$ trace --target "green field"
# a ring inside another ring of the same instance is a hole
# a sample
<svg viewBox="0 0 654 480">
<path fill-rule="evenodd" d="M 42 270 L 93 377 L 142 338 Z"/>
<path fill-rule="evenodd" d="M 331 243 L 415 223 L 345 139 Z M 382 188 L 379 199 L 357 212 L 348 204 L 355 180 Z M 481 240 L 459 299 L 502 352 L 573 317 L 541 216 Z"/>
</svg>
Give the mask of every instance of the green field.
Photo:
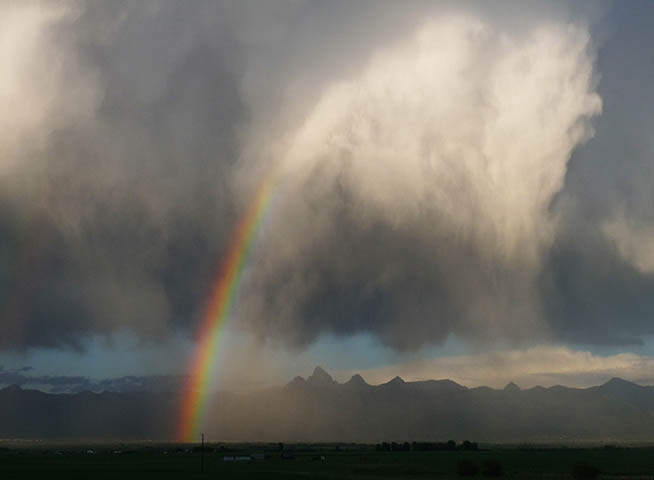
<svg viewBox="0 0 654 480">
<path fill-rule="evenodd" d="M 93 479 L 112 478 L 127 479 L 132 478 L 183 479 L 206 478 L 237 479 L 248 478 L 273 479 L 281 478 L 330 479 L 340 478 L 363 479 L 459 478 L 456 467 L 460 460 L 467 459 L 481 466 L 486 460 L 495 459 L 503 466 L 503 478 L 572 478 L 570 474 L 574 465 L 586 461 L 601 470 L 601 478 L 654 478 L 654 448 L 598 448 L 578 449 L 568 448 L 544 449 L 490 448 L 472 452 L 452 451 L 422 452 L 379 452 L 370 447 L 360 446 L 335 447 L 331 446 L 298 447 L 286 451 L 294 459 L 282 459 L 276 445 L 269 445 L 212 447 L 204 455 L 204 474 L 201 470 L 202 453 L 177 446 L 100 445 L 88 446 L 14 446 L 0 449 L 0 478 L 86 478 Z M 267 459 L 247 461 L 224 461 L 224 456 L 245 456 L 254 453 L 264 453 Z M 485 478 L 479 473 L 474 478 Z"/>
</svg>

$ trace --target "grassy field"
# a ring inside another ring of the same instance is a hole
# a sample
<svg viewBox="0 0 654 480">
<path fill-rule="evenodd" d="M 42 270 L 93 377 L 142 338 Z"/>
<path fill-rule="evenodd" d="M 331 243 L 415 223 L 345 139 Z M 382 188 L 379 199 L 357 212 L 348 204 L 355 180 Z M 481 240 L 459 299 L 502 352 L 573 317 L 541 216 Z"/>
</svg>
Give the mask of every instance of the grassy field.
<svg viewBox="0 0 654 480">
<path fill-rule="evenodd" d="M 350 449 L 327 447 L 299 448 L 288 452 L 294 459 L 282 459 L 274 446 L 229 447 L 204 453 L 204 474 L 201 470 L 201 454 L 176 446 L 117 446 L 105 445 L 83 446 L 54 446 L 33 447 L 15 446 L 0 449 L 0 479 L 11 478 L 80 478 L 91 479 L 170 478 L 271 479 L 292 478 L 315 479 L 365 479 L 458 478 L 457 465 L 463 458 L 481 466 L 490 458 L 502 464 L 503 478 L 572 478 L 570 474 L 574 465 L 586 461 L 601 470 L 601 478 L 654 478 L 654 449 L 643 448 L 591 449 L 526 449 L 494 448 L 470 452 L 455 451 L 425 452 L 378 452 L 364 446 Z M 267 459 L 248 461 L 224 461 L 224 456 L 245 456 L 254 453 L 265 453 Z M 479 473 L 475 478 L 485 478 Z"/>
</svg>

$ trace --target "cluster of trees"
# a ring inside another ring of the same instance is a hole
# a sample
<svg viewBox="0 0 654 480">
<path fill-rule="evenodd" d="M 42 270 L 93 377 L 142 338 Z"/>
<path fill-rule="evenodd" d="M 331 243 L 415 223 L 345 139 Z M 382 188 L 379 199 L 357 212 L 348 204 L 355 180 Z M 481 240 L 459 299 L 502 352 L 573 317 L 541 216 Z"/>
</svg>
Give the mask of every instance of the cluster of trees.
<svg viewBox="0 0 654 480">
<path fill-rule="evenodd" d="M 453 439 L 446 442 L 406 442 L 402 443 L 390 442 L 383 442 L 374 446 L 377 451 L 443 451 L 464 450 L 468 451 L 473 450 L 478 450 L 478 443 L 466 440 L 458 445 Z"/>
</svg>

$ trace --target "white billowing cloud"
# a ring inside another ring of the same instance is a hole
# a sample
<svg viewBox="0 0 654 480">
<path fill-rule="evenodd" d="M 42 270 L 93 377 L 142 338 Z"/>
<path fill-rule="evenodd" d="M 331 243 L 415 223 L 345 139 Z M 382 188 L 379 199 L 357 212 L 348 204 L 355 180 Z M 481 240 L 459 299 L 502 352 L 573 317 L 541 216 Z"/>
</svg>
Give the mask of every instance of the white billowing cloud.
<svg viewBox="0 0 654 480">
<path fill-rule="evenodd" d="M 541 346 L 525 349 L 443 357 L 403 363 L 362 371 L 345 371 L 336 373 L 339 379 L 346 379 L 354 373 L 359 373 L 371 384 L 383 383 L 398 375 L 408 381 L 435 379 L 450 379 L 468 387 L 485 386 L 500 388 L 513 381 L 523 389 L 539 385 L 547 387 L 558 384 L 575 387 L 586 387 L 601 384 L 613 377 L 618 377 L 644 384 L 654 384 L 654 357 L 629 353 L 623 353 L 607 356 L 596 355 L 587 351 L 577 351 L 561 346 Z"/>
<path fill-rule="evenodd" d="M 551 240 L 552 219 L 546 212 L 553 195 L 561 189 L 571 150 L 592 133 L 586 121 L 601 110 L 600 98 L 593 92 L 592 59 L 587 52 L 589 36 L 584 29 L 567 25 L 543 25 L 524 38 L 514 38 L 474 18 L 444 16 L 425 25 L 403 43 L 378 51 L 360 77 L 337 84 L 327 90 L 299 129 L 291 135 L 290 148 L 284 160 L 285 174 L 303 182 L 320 171 L 323 183 L 340 181 L 355 197 L 366 215 L 380 217 L 395 226 L 422 221 L 431 212 L 453 232 L 474 236 L 490 254 L 537 263 L 539 250 Z"/>
<path fill-rule="evenodd" d="M 88 120 L 92 116 L 100 98 L 100 93 L 94 73 L 83 67 L 71 45 L 72 39 L 53 29 L 67 22 L 73 22 L 80 12 L 70 2 L 4 2 L 0 7 L 0 115 L 0 175 L 4 175 L 19 162 L 26 159 L 18 153 L 34 151 L 43 145 L 53 130 Z"/>
<path fill-rule="evenodd" d="M 654 226 L 628 218 L 623 214 L 601 224 L 604 233 L 615 245 L 618 251 L 623 258 L 637 268 L 641 273 L 648 274 L 654 273 Z"/>
<path fill-rule="evenodd" d="M 574 148 L 593 134 L 588 121 L 601 111 L 601 100 L 594 90 L 593 57 L 589 50 L 589 32 L 582 26 L 546 21 L 519 35 L 470 15 L 439 14 L 396 44 L 379 47 L 359 73 L 327 87 L 301 124 L 262 154 L 263 164 L 278 156 L 285 199 L 270 228 L 283 234 L 266 238 L 268 278 L 257 284 L 259 292 L 248 299 L 255 306 L 273 287 L 283 290 L 251 316 L 277 318 L 296 335 L 308 321 L 304 312 L 294 312 L 303 302 L 314 303 L 313 295 L 325 295 L 321 273 L 312 262 L 321 255 L 333 255 L 325 274 L 340 289 L 358 292 L 375 291 L 388 298 L 399 297 L 398 291 L 423 291 L 418 297 L 384 310 L 389 316 L 408 317 L 413 309 L 423 322 L 441 322 L 443 326 L 432 340 L 441 341 L 452 327 L 464 335 L 480 337 L 480 332 L 521 337 L 541 334 L 548 329 L 543 325 L 535 283 L 543 251 L 552 244 L 556 222 L 548 207 L 563 185 L 568 161 Z M 358 252 L 359 238 L 347 239 L 346 228 L 336 227 L 345 217 L 360 230 L 373 226 L 381 231 L 375 242 L 390 244 L 379 259 L 369 250 Z M 414 248 L 426 250 L 418 275 L 401 271 L 406 267 L 404 255 Z M 429 277 L 426 285 L 407 286 L 405 275 Z M 371 320 L 362 330 L 383 330 L 382 321 Z M 373 271 L 358 284 L 347 285 L 363 272 Z M 393 332 L 381 332 L 386 343 L 394 344 Z M 447 297 L 439 302 L 443 308 L 430 304 L 435 296 Z M 407 344 L 426 341 L 424 337 L 398 342 Z M 341 261 L 336 257 L 345 252 L 352 257 Z M 369 256 L 371 265 L 359 267 Z M 412 330 L 395 324 L 392 329 Z"/>
</svg>

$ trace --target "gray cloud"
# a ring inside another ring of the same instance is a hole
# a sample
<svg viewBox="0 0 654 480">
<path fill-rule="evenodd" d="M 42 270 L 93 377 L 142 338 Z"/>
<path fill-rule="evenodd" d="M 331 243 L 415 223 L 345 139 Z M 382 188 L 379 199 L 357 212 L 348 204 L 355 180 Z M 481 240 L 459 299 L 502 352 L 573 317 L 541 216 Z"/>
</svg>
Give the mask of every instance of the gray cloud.
<svg viewBox="0 0 654 480">
<path fill-rule="evenodd" d="M 167 4 L 127 4 L 111 10 L 101 3 L 91 3 L 80 11 L 65 14 L 66 20 L 43 29 L 34 42 L 34 62 L 57 63 L 59 57 L 74 57 L 89 75 L 85 85 L 100 101 L 87 105 L 81 115 L 66 120 L 63 125 L 56 124 L 62 104 L 79 102 L 76 90 L 70 92 L 62 85 L 53 86 L 67 93 L 44 102 L 41 121 L 23 134 L 39 139 L 39 152 L 32 153 L 30 145 L 17 150 L 15 165 L 2 179 L 5 195 L 0 246 L 8 266 L 2 282 L 6 300 L 6 333 L 0 341 L 3 347 L 79 345 L 80 336 L 128 327 L 143 336 L 162 337 L 177 327 L 193 322 L 202 303 L 235 216 L 227 174 L 237 155 L 238 131 L 245 114 L 238 96 L 236 77 L 226 52 L 231 51 L 215 21 L 203 30 L 195 27 L 205 14 L 219 22 L 221 13 L 190 9 L 187 16 Z M 34 11 L 26 8 L 26 22 L 36 22 L 50 4 L 35 4 Z M 75 35 L 61 33 L 72 24 Z M 61 35 L 74 37 L 63 42 Z"/>
<path fill-rule="evenodd" d="M 553 206 L 563 217 L 554 246 L 548 253 L 542 274 L 542 296 L 547 299 L 548 316 L 558 336 L 580 342 L 611 344 L 639 344 L 642 334 L 652 334 L 652 317 L 654 309 L 650 293 L 654 287 L 654 278 L 649 264 L 654 246 L 652 235 L 652 180 L 654 152 L 650 131 L 652 124 L 650 112 L 654 101 L 654 87 L 643 79 L 652 74 L 654 64 L 645 46 L 651 41 L 651 32 L 644 19 L 652 12 L 649 2 L 635 2 L 629 5 L 615 4 L 610 16 L 606 21 L 610 35 L 598 53 L 597 68 L 601 75 L 598 92 L 603 97 L 603 113 L 593 122 L 596 133 L 593 139 L 575 152 L 570 162 L 563 190 Z"/>
<path fill-rule="evenodd" d="M 0 6 L 1 45 L 22 46 L 22 55 L 4 55 L 0 69 L 18 73 L 0 80 L 0 107 L 11 114 L 0 134 L 0 238 L 2 317 L 1 350 L 40 347 L 81 348 L 84 336 L 127 329 L 147 338 L 163 338 L 179 328 L 193 334 L 234 225 L 261 177 L 275 168 L 280 184 L 254 260 L 247 269 L 235 325 L 263 338 L 303 347 L 326 332 L 344 335 L 366 331 L 399 350 L 442 341 L 451 333 L 473 341 L 545 339 L 608 344 L 634 343 L 651 330 L 652 257 L 651 158 L 652 61 L 646 48 L 653 36 L 643 21 L 653 12 L 647 2 L 601 8 L 589 3 L 469 4 L 423 2 L 374 4 L 339 2 L 194 3 L 192 8 L 173 2 L 32 3 Z M 15 103 L 15 98 L 30 98 L 29 105 Z"/>
</svg>

